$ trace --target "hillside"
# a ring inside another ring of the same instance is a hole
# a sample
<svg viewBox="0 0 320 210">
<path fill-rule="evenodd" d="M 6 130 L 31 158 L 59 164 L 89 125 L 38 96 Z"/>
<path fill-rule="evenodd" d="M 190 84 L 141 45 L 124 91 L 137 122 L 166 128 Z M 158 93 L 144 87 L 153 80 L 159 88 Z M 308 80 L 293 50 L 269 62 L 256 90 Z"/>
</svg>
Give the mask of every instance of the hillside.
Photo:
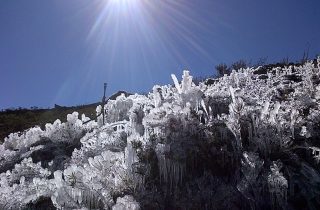
<svg viewBox="0 0 320 210">
<path fill-rule="evenodd" d="M 22 131 L 35 126 L 38 126 L 44 129 L 46 123 L 53 123 L 56 119 L 60 119 L 62 122 L 66 122 L 67 118 L 66 119 L 67 114 L 70 114 L 74 112 L 78 112 L 81 117 L 82 113 L 91 118 L 95 118 L 96 112 L 96 107 L 101 103 L 100 102 L 96 103 L 88 104 L 85 105 L 68 107 L 64 106 L 55 105 L 55 107 L 50 109 L 33 108 L 33 109 L 20 108 L 18 109 L 9 109 L 0 111 L 0 142 L 3 142 L 4 138 L 8 136 L 11 133 Z M 115 100 L 117 96 L 121 95 L 122 93 L 127 96 L 132 94 L 122 91 L 118 91 L 110 96 L 108 99 Z"/>
<path fill-rule="evenodd" d="M 147 96 L 136 94 L 127 96 L 123 94 L 109 100 L 103 111 L 100 105 L 96 109 L 98 116 L 96 120 L 86 123 L 89 118 L 76 112 L 67 115 L 67 122 L 56 121 L 45 125 L 42 129 L 36 126 L 21 133 L 10 134 L 0 146 L 0 209 L 110 209 L 114 210 L 131 209 L 244 209 L 320 209 L 320 59 L 302 65 L 278 66 L 265 66 L 254 68 L 241 69 L 217 79 L 209 79 L 196 85 L 188 71 L 184 71 L 181 82 L 175 75 L 171 75 L 174 85 L 155 86 Z M 107 113 L 104 126 L 101 111 Z"/>
<path fill-rule="evenodd" d="M 93 104 L 92 105 L 69 107 L 60 107 L 49 109 L 24 109 L 8 110 L 0 112 L 0 142 L 11 133 L 25 130 L 32 127 L 39 125 L 43 129 L 46 123 L 53 123 L 57 119 L 61 119 L 64 123 L 66 120 L 66 115 L 75 112 L 75 111 L 85 115 L 93 117 L 95 114 L 95 109 L 98 104 Z"/>
</svg>

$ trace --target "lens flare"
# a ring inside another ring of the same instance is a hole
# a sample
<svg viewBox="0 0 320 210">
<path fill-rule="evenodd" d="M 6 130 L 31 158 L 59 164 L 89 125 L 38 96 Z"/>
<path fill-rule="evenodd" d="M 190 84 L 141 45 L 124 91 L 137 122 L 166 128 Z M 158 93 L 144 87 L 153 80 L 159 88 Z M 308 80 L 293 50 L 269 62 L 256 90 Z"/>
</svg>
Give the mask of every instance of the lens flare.
<svg viewBox="0 0 320 210">
<path fill-rule="evenodd" d="M 170 44 L 176 40 L 186 46 L 202 54 L 206 54 L 202 47 L 198 44 L 196 36 L 190 28 L 200 24 L 193 20 L 190 14 L 192 14 L 192 5 L 188 5 L 188 1 L 166 1 L 144 0 L 104 0 L 97 5 L 98 11 L 96 20 L 92 27 L 88 36 L 88 40 L 98 40 L 99 45 L 106 45 L 118 48 L 125 44 L 127 49 L 132 45 L 135 47 L 143 48 L 146 52 L 154 50 L 144 49 L 145 48 L 155 47 L 156 45 L 164 50 L 168 53 L 173 54 L 175 59 L 181 59 L 178 49 L 174 49 Z M 140 42 L 141 46 L 137 46 Z M 126 40 L 124 44 L 124 39 Z"/>
<path fill-rule="evenodd" d="M 105 58 L 105 69 L 107 76 L 111 75 L 115 75 L 114 71 L 121 71 L 126 77 L 131 79 L 134 74 L 143 73 L 145 80 L 152 82 L 159 73 L 152 71 L 154 65 L 163 66 L 164 60 L 176 64 L 177 68 L 185 68 L 182 66 L 189 66 L 191 59 L 184 56 L 187 49 L 194 56 L 200 56 L 210 61 L 210 57 L 204 49 L 203 43 L 200 43 L 198 31 L 206 31 L 199 27 L 205 27 L 194 20 L 196 15 L 193 9 L 194 5 L 191 5 L 189 1 L 183 0 L 168 1 L 144 0 L 104 0 L 98 2 L 95 6 L 97 10 L 92 12 L 95 16 L 95 20 L 87 36 L 87 40 L 93 52 L 90 54 L 93 65 L 101 60 L 101 56 Z M 95 69 L 93 68 L 87 72 L 88 78 L 93 77 Z M 137 66 L 143 66 L 143 71 L 135 68 Z M 132 79 L 133 86 L 137 83 Z M 161 62 L 159 58 L 160 53 L 162 58 Z M 206 28 L 208 24 L 204 24 Z"/>
</svg>

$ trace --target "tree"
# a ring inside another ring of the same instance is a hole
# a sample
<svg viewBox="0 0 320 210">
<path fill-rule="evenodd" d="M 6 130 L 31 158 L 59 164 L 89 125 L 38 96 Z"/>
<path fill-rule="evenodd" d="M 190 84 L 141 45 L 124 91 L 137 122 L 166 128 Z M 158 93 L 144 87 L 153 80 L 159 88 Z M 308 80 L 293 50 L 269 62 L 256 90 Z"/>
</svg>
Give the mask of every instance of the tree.
<svg viewBox="0 0 320 210">
<path fill-rule="evenodd" d="M 228 74 L 230 73 L 230 69 L 228 67 L 225 63 L 220 63 L 222 64 L 217 64 L 219 65 L 215 66 L 216 71 L 218 75 L 218 77 L 221 77 L 225 75 L 223 74 Z"/>
<path fill-rule="evenodd" d="M 248 65 L 247 61 L 240 59 L 242 60 L 239 60 L 235 62 L 231 65 L 232 69 L 236 70 L 236 71 L 242 68 L 244 69 L 248 67 Z"/>
</svg>

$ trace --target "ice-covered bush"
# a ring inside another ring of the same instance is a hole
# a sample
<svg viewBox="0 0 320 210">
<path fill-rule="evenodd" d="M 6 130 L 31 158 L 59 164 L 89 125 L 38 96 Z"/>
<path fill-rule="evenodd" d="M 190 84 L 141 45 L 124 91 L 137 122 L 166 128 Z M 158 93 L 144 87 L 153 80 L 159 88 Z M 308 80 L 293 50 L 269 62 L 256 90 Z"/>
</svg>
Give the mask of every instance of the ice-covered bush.
<svg viewBox="0 0 320 210">
<path fill-rule="evenodd" d="M 109 100 L 104 109 L 98 105 L 96 122 L 74 113 L 67 116 L 67 122 L 63 123 L 59 120 L 45 126 L 45 130 L 36 127 L 20 133 L 10 134 L 0 146 L 0 207 L 7 209 L 22 209 L 36 205 L 44 200 L 59 209 L 247 209 L 298 209 L 302 206 L 308 209 L 320 209 L 319 143 L 320 129 L 319 87 L 320 73 L 319 60 L 317 66 L 309 62 L 301 66 L 247 68 L 232 72 L 210 83 L 206 82 L 195 85 L 189 72 L 184 70 L 181 82 L 175 75 L 171 75 L 174 85 L 155 86 L 147 96 L 137 94 L 128 96 L 122 95 L 113 100 Z M 102 112 L 105 112 L 105 126 L 103 123 Z"/>
</svg>

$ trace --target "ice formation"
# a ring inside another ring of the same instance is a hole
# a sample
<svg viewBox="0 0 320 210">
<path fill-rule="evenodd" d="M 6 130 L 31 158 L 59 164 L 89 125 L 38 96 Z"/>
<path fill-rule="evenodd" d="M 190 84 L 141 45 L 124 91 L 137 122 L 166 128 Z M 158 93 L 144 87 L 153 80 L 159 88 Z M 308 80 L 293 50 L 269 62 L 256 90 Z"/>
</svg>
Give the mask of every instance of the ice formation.
<svg viewBox="0 0 320 210">
<path fill-rule="evenodd" d="M 298 209 L 301 202 L 310 209 L 320 207 L 319 143 L 320 127 L 320 91 L 319 58 L 316 63 L 308 62 L 304 65 L 268 68 L 264 67 L 241 69 L 218 79 L 211 83 L 205 82 L 195 85 L 188 71 L 183 71 L 181 83 L 175 75 L 171 75 L 175 86 L 154 86 L 151 92 L 146 96 L 136 94 L 128 96 L 122 95 L 113 100 L 109 100 L 103 111 L 101 106 L 97 106 L 97 120 L 89 122 L 89 118 L 82 115 L 80 120 L 77 112 L 67 116 L 67 122 L 63 123 L 59 120 L 45 126 L 45 130 L 35 127 L 20 133 L 10 134 L 0 146 L 0 209 L 23 209 L 35 206 L 44 201 L 58 209 L 111 209 L 116 210 L 163 209 Z M 103 122 L 101 112 L 105 112 L 105 126 Z"/>
</svg>

